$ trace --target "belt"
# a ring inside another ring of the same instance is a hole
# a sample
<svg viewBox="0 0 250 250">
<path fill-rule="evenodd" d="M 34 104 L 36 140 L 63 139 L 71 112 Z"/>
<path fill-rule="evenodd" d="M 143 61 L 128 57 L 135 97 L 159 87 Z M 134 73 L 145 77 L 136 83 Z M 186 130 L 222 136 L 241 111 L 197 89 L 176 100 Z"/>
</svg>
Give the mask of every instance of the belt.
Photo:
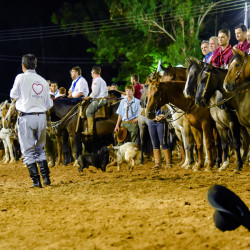
<svg viewBox="0 0 250 250">
<path fill-rule="evenodd" d="M 35 115 L 44 114 L 47 112 L 33 112 L 31 113 L 19 112 L 19 116 Z"/>
<path fill-rule="evenodd" d="M 122 121 L 122 123 L 132 123 L 133 119 L 132 120 L 126 121 Z"/>
</svg>

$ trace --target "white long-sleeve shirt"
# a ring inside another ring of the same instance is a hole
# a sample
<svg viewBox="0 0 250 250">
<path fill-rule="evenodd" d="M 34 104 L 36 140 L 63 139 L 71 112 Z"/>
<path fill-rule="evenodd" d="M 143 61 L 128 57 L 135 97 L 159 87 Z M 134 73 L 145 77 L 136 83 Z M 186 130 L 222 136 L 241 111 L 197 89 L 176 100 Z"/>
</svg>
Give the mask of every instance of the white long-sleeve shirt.
<svg viewBox="0 0 250 250">
<path fill-rule="evenodd" d="M 85 98 L 86 97 L 87 97 L 89 93 L 89 89 L 88 84 L 86 80 L 86 79 L 81 76 L 80 77 L 79 81 L 78 78 L 76 80 L 72 81 L 72 82 L 71 86 L 69 90 L 73 92 L 72 93 L 72 97 L 74 98 L 78 93 L 82 92 Z M 77 81 L 74 91 L 72 91 L 72 87 L 73 87 L 73 86 L 76 81 Z"/>
<path fill-rule="evenodd" d="M 97 78 L 93 79 L 92 86 L 92 94 L 91 92 L 90 97 L 95 98 L 104 98 L 108 96 L 108 92 L 106 82 L 100 77 L 95 77 Z"/>
<path fill-rule="evenodd" d="M 28 113 L 37 112 L 44 112 L 53 106 L 53 102 L 50 96 L 49 85 L 47 81 L 42 77 L 35 72 L 35 70 L 28 70 L 24 73 L 18 74 L 15 79 L 14 84 L 10 92 L 10 98 L 17 99 L 16 104 L 16 109 L 22 112 Z"/>
</svg>

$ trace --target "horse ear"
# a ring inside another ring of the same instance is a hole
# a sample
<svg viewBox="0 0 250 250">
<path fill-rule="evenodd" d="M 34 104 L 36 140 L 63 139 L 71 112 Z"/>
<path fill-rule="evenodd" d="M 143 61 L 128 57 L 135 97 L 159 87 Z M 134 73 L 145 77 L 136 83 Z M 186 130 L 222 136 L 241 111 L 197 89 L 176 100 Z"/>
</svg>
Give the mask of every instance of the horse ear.
<svg viewBox="0 0 250 250">
<path fill-rule="evenodd" d="M 171 64 L 169 62 L 168 68 L 171 68 L 169 69 L 173 68 Z"/>
<path fill-rule="evenodd" d="M 166 71 L 168 69 L 161 64 L 161 67 L 163 71 Z"/>
<path fill-rule="evenodd" d="M 244 52 L 243 52 L 239 49 L 235 47 L 235 48 L 232 49 L 238 54 L 243 57 L 245 56 Z"/>
<path fill-rule="evenodd" d="M 191 64 L 191 60 L 188 58 L 186 58 L 186 62 L 188 63 L 189 66 Z"/>
<path fill-rule="evenodd" d="M 193 59 L 199 66 L 201 64 L 200 60 L 196 59 L 198 58 L 193 58 Z"/>
</svg>

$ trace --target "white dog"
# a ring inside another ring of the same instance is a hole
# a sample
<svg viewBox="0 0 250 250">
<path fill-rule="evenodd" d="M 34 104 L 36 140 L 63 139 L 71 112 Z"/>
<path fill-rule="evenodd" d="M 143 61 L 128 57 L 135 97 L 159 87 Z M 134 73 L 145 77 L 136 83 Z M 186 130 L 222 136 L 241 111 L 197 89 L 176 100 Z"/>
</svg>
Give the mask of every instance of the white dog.
<svg viewBox="0 0 250 250">
<path fill-rule="evenodd" d="M 117 161 L 117 170 L 120 170 L 120 167 L 122 163 L 128 163 L 128 169 L 133 169 L 135 165 L 138 165 L 139 163 L 140 156 L 140 152 L 139 148 L 137 144 L 130 142 L 128 142 L 120 146 L 113 146 L 112 144 L 108 147 L 109 151 L 109 156 L 115 160 Z"/>
</svg>

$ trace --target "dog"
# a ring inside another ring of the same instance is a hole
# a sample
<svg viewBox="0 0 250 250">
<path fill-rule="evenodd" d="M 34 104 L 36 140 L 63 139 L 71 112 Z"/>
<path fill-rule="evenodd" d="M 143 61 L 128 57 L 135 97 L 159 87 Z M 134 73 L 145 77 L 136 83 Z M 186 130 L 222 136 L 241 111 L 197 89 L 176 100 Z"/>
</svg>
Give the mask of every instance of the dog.
<svg viewBox="0 0 250 250">
<path fill-rule="evenodd" d="M 120 170 L 120 167 L 122 163 L 128 163 L 128 168 L 129 170 L 133 170 L 134 166 L 139 164 L 140 156 L 140 152 L 139 148 L 137 144 L 130 142 L 128 142 L 120 146 L 113 146 L 112 143 L 109 147 L 108 145 L 109 152 L 109 156 L 115 160 L 117 161 L 117 170 Z"/>
<path fill-rule="evenodd" d="M 106 172 L 106 166 L 108 165 L 109 161 L 109 152 L 107 148 L 108 147 L 103 147 L 97 154 L 89 153 L 84 154 L 78 157 L 77 161 L 80 166 L 78 169 L 79 172 L 83 172 L 84 167 L 85 168 L 89 168 L 89 166 L 93 166 L 97 168 L 97 169 L 101 169 L 104 172 Z"/>
</svg>

